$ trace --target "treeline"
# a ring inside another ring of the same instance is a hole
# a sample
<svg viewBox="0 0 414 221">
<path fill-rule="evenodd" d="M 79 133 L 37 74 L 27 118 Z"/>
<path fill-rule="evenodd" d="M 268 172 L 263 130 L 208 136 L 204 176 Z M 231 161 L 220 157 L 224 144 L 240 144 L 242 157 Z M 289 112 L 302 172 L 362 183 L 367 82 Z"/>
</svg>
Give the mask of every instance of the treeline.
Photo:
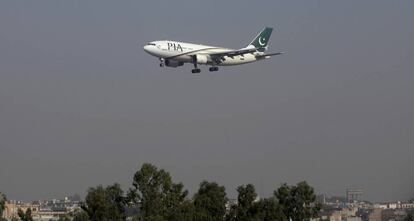
<svg viewBox="0 0 414 221">
<path fill-rule="evenodd" d="M 74 214 L 74 221 L 119 221 L 126 220 L 127 212 L 130 208 L 138 208 L 138 212 L 134 216 L 132 220 L 137 221 L 234 221 L 257 221 L 261 220 L 296 221 L 308 220 L 313 217 L 317 217 L 321 207 L 316 198 L 313 188 L 305 182 L 301 182 L 296 185 L 291 186 L 284 184 L 274 191 L 273 196 L 263 199 L 258 199 L 255 188 L 252 184 L 242 185 L 237 188 L 238 195 L 236 204 L 229 206 L 225 187 L 214 182 L 202 181 L 198 190 L 193 197 L 189 196 L 182 183 L 174 183 L 169 173 L 151 164 L 143 164 L 140 170 L 135 173 L 131 189 L 124 192 L 118 183 L 104 187 L 100 185 L 96 187 L 89 188 L 84 204 L 81 206 L 82 210 Z"/>
<path fill-rule="evenodd" d="M 238 195 L 236 203 L 230 205 L 226 194 L 225 187 L 214 182 L 202 181 L 198 190 L 191 198 L 182 183 L 174 183 L 169 173 L 151 164 L 143 164 L 139 171 L 135 173 L 131 187 L 125 192 L 117 183 L 105 187 L 101 185 L 89 188 L 85 200 L 82 204 L 80 209 L 69 217 L 61 217 L 60 220 L 65 221 L 73 219 L 73 221 L 124 221 L 133 214 L 132 221 L 264 221 L 304 221 L 317 216 L 321 208 L 321 204 L 317 202 L 313 188 L 304 181 L 292 186 L 285 184 L 276 189 L 271 197 L 259 200 L 253 184 L 242 185 L 237 188 Z M 23 211 L 18 214 L 21 220 L 31 220 L 30 212 L 26 211 L 26 215 Z M 5 195 L 1 195 L 3 199 L 0 203 L 0 213 L 4 208 Z"/>
</svg>

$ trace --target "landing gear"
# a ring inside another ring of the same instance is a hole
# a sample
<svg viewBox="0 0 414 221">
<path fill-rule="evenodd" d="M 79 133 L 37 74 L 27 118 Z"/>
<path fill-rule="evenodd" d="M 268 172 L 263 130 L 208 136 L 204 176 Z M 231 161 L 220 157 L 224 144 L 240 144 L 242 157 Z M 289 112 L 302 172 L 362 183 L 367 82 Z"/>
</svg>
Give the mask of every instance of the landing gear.
<svg viewBox="0 0 414 221">
<path fill-rule="evenodd" d="M 164 67 L 165 63 L 165 60 L 163 58 L 159 58 L 160 62 L 159 66 L 162 67 Z"/>
<path fill-rule="evenodd" d="M 191 71 L 193 74 L 198 73 L 202 72 L 201 71 L 197 66 L 197 58 L 194 54 L 192 57 L 192 62 L 194 66 L 194 70 L 193 68 Z"/>
<path fill-rule="evenodd" d="M 196 68 L 194 69 L 191 70 L 191 71 L 193 74 L 198 73 L 202 72 L 201 71 L 200 69 Z"/>
<path fill-rule="evenodd" d="M 210 72 L 218 71 L 219 68 L 215 66 L 211 67 L 209 69 Z"/>
</svg>

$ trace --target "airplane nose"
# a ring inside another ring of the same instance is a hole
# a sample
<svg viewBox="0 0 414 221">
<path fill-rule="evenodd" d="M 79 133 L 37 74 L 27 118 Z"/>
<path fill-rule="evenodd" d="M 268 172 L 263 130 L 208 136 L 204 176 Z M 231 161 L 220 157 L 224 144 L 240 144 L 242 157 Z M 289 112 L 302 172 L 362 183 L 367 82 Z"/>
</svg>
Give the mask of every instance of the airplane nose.
<svg viewBox="0 0 414 221">
<path fill-rule="evenodd" d="M 150 45 L 146 45 L 142 48 L 147 52 L 149 52 Z"/>
</svg>

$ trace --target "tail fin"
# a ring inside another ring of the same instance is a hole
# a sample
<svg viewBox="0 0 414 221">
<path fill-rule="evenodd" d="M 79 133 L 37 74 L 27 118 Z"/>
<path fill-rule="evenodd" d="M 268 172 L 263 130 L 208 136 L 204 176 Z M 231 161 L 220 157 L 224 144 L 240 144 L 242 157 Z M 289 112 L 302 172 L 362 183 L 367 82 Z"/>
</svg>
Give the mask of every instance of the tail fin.
<svg viewBox="0 0 414 221">
<path fill-rule="evenodd" d="M 258 49 L 258 51 L 265 51 L 269 41 L 271 34 L 274 28 L 266 27 L 257 35 L 249 45 L 249 46 L 251 45 Z"/>
</svg>

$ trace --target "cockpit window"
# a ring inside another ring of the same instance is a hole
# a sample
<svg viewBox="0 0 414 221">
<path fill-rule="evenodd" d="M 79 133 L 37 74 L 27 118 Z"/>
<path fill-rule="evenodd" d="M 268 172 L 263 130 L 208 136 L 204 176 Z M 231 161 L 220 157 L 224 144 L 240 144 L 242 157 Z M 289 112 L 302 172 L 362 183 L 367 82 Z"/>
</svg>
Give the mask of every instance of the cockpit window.
<svg viewBox="0 0 414 221">
<path fill-rule="evenodd" d="M 154 43 L 149 43 L 146 45 L 151 45 L 156 46 L 156 44 Z"/>
</svg>

